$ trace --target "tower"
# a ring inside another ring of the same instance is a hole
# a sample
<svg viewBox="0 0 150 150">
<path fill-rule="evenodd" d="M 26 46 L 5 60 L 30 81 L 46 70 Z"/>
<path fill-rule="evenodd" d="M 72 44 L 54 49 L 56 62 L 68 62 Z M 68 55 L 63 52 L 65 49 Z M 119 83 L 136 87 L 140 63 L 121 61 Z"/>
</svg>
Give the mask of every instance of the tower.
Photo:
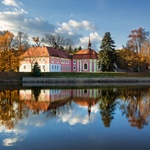
<svg viewBox="0 0 150 150">
<path fill-rule="evenodd" d="M 91 50 L 91 45 L 92 45 L 90 41 L 90 35 L 89 38 L 88 49 Z"/>
</svg>

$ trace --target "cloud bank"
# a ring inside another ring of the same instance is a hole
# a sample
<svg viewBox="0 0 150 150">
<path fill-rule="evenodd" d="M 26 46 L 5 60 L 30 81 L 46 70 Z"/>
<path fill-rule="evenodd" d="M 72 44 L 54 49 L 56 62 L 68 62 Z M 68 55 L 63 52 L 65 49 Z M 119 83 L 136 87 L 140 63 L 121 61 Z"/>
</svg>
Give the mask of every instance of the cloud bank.
<svg viewBox="0 0 150 150">
<path fill-rule="evenodd" d="M 77 21 L 72 19 L 67 22 L 64 22 L 56 24 L 51 23 L 47 20 L 42 17 L 36 16 L 36 17 L 31 15 L 31 13 L 24 9 L 23 4 L 15 0 L 3 0 L 1 3 L 3 4 L 5 9 L 4 11 L 0 11 L 0 18 L 1 22 L 0 29 L 1 31 L 8 30 L 14 33 L 15 34 L 19 32 L 20 31 L 28 34 L 30 38 L 37 36 L 43 37 L 44 35 L 48 33 L 59 34 L 63 36 L 65 36 L 65 38 L 69 38 L 74 42 L 74 46 L 76 47 L 80 46 L 84 48 L 87 48 L 88 41 L 90 36 L 93 48 L 94 49 L 96 49 L 97 43 L 98 45 L 101 39 L 101 38 L 97 31 L 98 30 L 96 26 L 91 22 L 87 20 L 85 20 Z"/>
</svg>

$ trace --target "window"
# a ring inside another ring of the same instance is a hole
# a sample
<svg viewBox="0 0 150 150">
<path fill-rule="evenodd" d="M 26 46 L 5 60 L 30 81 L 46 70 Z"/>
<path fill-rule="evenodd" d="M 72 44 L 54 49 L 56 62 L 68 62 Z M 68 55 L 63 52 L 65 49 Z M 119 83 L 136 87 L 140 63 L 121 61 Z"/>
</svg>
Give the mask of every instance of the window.
<svg viewBox="0 0 150 150">
<path fill-rule="evenodd" d="M 45 60 L 45 58 L 43 58 L 43 63 Z"/>
<path fill-rule="evenodd" d="M 76 70 L 76 66 L 72 67 L 75 69 L 73 70 Z"/>
<path fill-rule="evenodd" d="M 39 56 L 39 61 L 41 61 L 41 58 Z"/>
<path fill-rule="evenodd" d="M 25 71 L 26 67 L 26 66 L 23 67 Z"/>
<path fill-rule="evenodd" d="M 86 62 L 84 65 L 84 70 L 87 70 L 88 68 L 88 66 Z"/>
<path fill-rule="evenodd" d="M 57 57 L 57 64 L 59 62 Z"/>
<path fill-rule="evenodd" d="M 87 89 L 85 89 L 84 92 L 84 94 L 87 94 Z"/>
<path fill-rule="evenodd" d="M 54 58 L 52 56 L 52 62 L 54 62 Z"/>
<path fill-rule="evenodd" d="M 74 64 L 76 64 L 76 60 L 74 60 Z"/>
</svg>

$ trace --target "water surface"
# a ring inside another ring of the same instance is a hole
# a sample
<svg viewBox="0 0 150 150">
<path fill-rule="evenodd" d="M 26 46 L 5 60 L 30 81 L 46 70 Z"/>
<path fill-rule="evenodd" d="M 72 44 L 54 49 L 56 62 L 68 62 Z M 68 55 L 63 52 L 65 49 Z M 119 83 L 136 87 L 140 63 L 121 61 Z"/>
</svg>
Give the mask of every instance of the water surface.
<svg viewBox="0 0 150 150">
<path fill-rule="evenodd" d="M 130 87 L 115 87 L 111 88 L 107 87 L 99 88 L 98 87 L 94 88 L 69 89 L 45 88 L 32 88 L 15 90 L 0 90 L 0 150 L 39 150 L 43 149 L 62 150 L 75 150 L 79 149 L 84 150 L 137 150 L 150 150 L 150 127 L 149 123 L 150 119 L 150 87 Z"/>
</svg>

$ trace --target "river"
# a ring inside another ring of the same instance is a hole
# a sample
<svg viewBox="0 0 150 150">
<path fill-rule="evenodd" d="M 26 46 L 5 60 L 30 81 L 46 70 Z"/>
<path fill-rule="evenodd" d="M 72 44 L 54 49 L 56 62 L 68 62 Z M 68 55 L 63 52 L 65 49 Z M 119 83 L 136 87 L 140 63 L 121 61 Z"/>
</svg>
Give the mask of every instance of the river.
<svg viewBox="0 0 150 150">
<path fill-rule="evenodd" d="M 0 89 L 0 150 L 46 150 L 50 149 L 55 150 L 128 150 L 150 150 L 150 124 L 149 126 L 150 119 L 150 86 L 140 86 L 110 87 L 106 86 L 104 87 L 85 87 L 80 88 L 72 87 L 48 87 L 44 88 L 36 87 L 31 88 L 9 89 Z"/>
</svg>

